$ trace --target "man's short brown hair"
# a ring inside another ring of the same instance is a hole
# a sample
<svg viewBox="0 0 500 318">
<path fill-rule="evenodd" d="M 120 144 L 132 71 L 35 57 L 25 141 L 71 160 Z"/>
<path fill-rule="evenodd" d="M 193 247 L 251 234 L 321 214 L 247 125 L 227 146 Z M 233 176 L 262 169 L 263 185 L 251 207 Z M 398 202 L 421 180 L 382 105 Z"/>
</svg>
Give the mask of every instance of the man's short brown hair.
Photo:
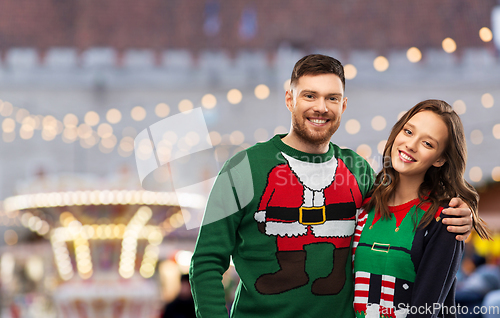
<svg viewBox="0 0 500 318">
<path fill-rule="evenodd" d="M 290 85 L 291 84 L 292 87 L 296 84 L 299 78 L 305 75 L 334 74 L 338 76 L 342 83 L 344 90 L 345 88 L 345 84 L 344 69 L 340 61 L 334 58 L 325 55 L 317 54 L 312 54 L 303 57 L 296 63 L 292 72 Z"/>
</svg>

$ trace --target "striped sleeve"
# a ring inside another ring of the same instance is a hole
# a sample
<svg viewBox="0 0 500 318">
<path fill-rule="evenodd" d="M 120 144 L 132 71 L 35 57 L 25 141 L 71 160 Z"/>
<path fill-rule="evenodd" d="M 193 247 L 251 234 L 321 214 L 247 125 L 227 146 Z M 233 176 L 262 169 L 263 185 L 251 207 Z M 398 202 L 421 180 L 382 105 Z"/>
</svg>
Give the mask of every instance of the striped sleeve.
<svg viewBox="0 0 500 318">
<path fill-rule="evenodd" d="M 362 231 L 366 222 L 368 215 L 368 213 L 363 209 L 358 209 L 356 226 L 354 236 L 352 247 L 352 260 L 353 264 L 352 268 L 354 269 L 354 262 L 356 249 L 359 243 Z"/>
</svg>

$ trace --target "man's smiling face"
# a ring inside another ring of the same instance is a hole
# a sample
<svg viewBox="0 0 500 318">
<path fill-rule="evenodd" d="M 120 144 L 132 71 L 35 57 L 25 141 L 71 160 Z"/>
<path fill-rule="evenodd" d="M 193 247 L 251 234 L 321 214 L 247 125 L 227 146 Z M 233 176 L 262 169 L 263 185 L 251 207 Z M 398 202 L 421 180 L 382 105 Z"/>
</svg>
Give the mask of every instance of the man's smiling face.
<svg viewBox="0 0 500 318">
<path fill-rule="evenodd" d="M 292 130 L 303 142 L 318 145 L 329 141 L 340 125 L 341 116 L 345 109 L 347 101 L 343 93 L 343 86 L 339 76 L 332 74 L 321 74 L 317 75 L 305 75 L 299 78 L 297 82 L 286 94 L 286 101 L 287 107 L 292 114 Z"/>
</svg>

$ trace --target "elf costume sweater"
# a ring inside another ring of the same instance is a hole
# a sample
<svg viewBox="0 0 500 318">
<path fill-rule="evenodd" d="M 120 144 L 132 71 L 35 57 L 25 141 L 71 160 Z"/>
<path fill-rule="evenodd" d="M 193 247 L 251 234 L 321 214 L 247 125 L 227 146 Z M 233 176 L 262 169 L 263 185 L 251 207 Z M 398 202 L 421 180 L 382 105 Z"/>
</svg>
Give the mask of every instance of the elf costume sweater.
<svg viewBox="0 0 500 318">
<path fill-rule="evenodd" d="M 365 160 L 351 150 L 343 149 L 330 143 L 328 152 L 324 154 L 308 154 L 287 146 L 280 140 L 285 135 L 278 135 L 266 142 L 257 144 L 229 160 L 219 174 L 211 191 L 192 260 L 190 271 L 191 285 L 196 307 L 197 317 L 219 318 L 228 317 L 221 278 L 228 267 L 231 256 L 240 279 L 230 317 L 285 317 L 353 317 L 353 285 L 350 255 L 350 243 L 355 230 L 356 209 L 360 207 L 364 197 L 373 184 L 373 171 Z"/>
<path fill-rule="evenodd" d="M 454 317 L 454 302 L 456 277 L 463 251 L 464 243 L 455 239 L 455 235 L 447 231 L 446 226 L 441 221 L 445 215 L 441 214 L 443 207 L 439 208 L 430 225 L 424 228 L 420 227 L 415 231 L 412 217 L 416 218 L 417 225 L 431 204 L 425 203 L 418 207 L 420 200 L 416 199 L 398 206 L 389 207 L 391 219 L 383 219 L 373 209 L 367 213 L 364 209 L 359 215 L 353 246 L 354 259 L 355 291 L 354 307 L 357 317 L 375 318 L 384 317 Z M 449 308 L 449 313 L 442 316 L 438 306 Z"/>
</svg>

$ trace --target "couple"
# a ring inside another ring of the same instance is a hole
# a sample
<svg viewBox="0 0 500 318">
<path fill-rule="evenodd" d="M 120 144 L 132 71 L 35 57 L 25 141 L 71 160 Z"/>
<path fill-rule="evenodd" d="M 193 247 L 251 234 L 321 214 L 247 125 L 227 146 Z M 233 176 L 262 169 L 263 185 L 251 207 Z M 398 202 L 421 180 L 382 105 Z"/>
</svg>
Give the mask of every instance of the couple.
<svg viewBox="0 0 500 318">
<path fill-rule="evenodd" d="M 204 217 L 222 213 L 228 217 L 201 226 L 190 269 L 191 284 L 198 317 L 227 317 L 221 276 L 228 268 L 231 256 L 240 278 L 231 317 L 410 317 L 412 312 L 409 307 L 435 303 L 453 305 L 454 279 L 462 253 L 464 239 L 468 236 L 472 224 L 482 237 L 489 237 L 477 213 L 478 193 L 463 179 L 466 157 L 465 139 L 460 119 L 444 101 L 430 100 L 419 103 L 404 115 L 393 128 L 384 151 L 384 168 L 376 177 L 369 164 L 352 150 L 340 148 L 329 141 L 338 128 L 347 103 L 344 93 L 345 82 L 342 64 L 334 58 L 318 54 L 306 56 L 297 62 L 292 73 L 290 90 L 286 92 L 286 105 L 292 116 L 290 132 L 249 148 L 243 153 L 249 163 L 253 181 L 249 186 L 255 195 L 245 204 L 237 204 L 237 213 L 232 213 L 227 200 L 229 195 L 241 195 L 235 184 L 246 183 L 235 168 L 231 175 L 232 193 L 211 192 Z M 226 163 L 226 168 L 236 159 L 236 155 Z M 452 233 L 467 233 L 456 237 Z"/>
</svg>

